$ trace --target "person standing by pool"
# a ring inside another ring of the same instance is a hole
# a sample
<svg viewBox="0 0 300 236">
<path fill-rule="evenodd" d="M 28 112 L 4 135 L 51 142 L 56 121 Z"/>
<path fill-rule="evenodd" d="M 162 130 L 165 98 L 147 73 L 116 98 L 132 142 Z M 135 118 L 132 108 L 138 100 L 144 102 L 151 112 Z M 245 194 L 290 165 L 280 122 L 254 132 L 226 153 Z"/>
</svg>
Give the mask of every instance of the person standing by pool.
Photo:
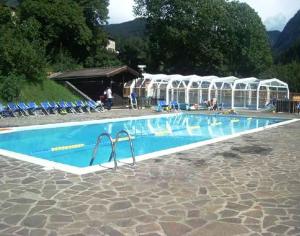
<svg viewBox="0 0 300 236">
<path fill-rule="evenodd" d="M 108 110 L 110 110 L 112 106 L 112 97 L 113 99 L 112 95 L 112 91 L 110 87 L 107 87 L 106 92 L 107 102 L 107 106 Z"/>
</svg>

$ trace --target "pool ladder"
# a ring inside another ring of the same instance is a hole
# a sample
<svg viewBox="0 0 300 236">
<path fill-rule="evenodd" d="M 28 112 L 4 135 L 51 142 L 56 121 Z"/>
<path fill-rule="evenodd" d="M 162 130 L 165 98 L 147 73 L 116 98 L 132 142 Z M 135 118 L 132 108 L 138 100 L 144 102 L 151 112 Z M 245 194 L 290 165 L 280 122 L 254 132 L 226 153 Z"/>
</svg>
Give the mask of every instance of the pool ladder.
<svg viewBox="0 0 300 236">
<path fill-rule="evenodd" d="M 107 137 L 109 139 L 111 146 L 111 150 L 112 150 L 110 155 L 109 162 L 114 161 L 114 170 L 118 169 L 117 168 L 116 150 L 117 144 L 119 141 L 121 137 L 119 137 L 123 134 L 125 134 L 128 138 L 128 139 L 130 146 L 131 151 L 132 165 L 134 166 L 136 163 L 134 152 L 134 149 L 132 139 L 129 133 L 125 130 L 121 130 L 116 134 L 116 138 L 114 140 L 112 137 L 109 133 L 103 133 L 98 136 L 96 144 L 93 151 L 92 157 L 90 162 L 90 166 L 92 166 L 96 158 L 99 147 L 100 144 L 103 139 L 103 137 Z"/>
</svg>

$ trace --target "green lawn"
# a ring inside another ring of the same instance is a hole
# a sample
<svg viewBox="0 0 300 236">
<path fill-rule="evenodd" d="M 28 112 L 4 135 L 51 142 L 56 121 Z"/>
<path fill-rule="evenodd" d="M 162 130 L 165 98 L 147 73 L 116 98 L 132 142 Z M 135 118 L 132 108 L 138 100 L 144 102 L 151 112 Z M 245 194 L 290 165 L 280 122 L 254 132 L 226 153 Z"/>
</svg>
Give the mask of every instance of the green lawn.
<svg viewBox="0 0 300 236">
<path fill-rule="evenodd" d="M 68 89 L 62 85 L 48 79 L 47 79 L 40 83 L 30 83 L 26 82 L 22 88 L 20 96 L 18 100 L 18 101 L 22 101 L 26 102 L 33 101 L 38 103 L 46 100 L 53 101 L 65 100 L 66 101 L 74 101 L 80 99 L 80 97 L 74 94 Z"/>
</svg>

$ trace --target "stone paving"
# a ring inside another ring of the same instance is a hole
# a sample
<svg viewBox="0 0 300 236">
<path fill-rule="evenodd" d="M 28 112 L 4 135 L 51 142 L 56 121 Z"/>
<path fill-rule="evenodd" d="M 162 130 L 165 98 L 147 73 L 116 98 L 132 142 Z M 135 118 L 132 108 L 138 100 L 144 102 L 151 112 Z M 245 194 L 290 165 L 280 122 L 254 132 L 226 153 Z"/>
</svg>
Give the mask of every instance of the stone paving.
<svg viewBox="0 0 300 236">
<path fill-rule="evenodd" d="M 249 235 L 253 236 L 260 235 L 300 235 L 300 121 L 288 125 L 205 146 L 195 149 L 141 162 L 134 168 L 125 165 L 115 172 L 109 170 L 82 176 L 78 176 L 54 170 L 48 171 L 39 166 L 0 156 L 0 235 L 35 235 L 39 236 L 48 235 L 52 236 L 61 235 L 109 235 L 116 236 L 127 235 L 154 236 L 165 235 L 172 236 Z"/>
</svg>

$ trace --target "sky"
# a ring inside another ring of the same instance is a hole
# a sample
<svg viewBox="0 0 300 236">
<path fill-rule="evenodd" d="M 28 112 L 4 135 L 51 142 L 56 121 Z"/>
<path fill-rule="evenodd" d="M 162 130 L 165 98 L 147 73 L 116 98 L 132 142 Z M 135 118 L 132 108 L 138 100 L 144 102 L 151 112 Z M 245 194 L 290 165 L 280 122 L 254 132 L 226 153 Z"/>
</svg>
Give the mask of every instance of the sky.
<svg viewBox="0 0 300 236">
<path fill-rule="evenodd" d="M 300 0 L 239 0 L 239 1 L 248 3 L 252 8 L 254 8 L 261 18 L 263 22 L 266 26 L 267 30 L 282 30 L 289 19 L 293 17 L 300 8 Z M 134 0 L 110 0 L 109 13 L 109 18 L 110 16 L 109 22 L 110 24 L 119 23 L 132 20 L 135 18 L 132 9 Z"/>
</svg>

